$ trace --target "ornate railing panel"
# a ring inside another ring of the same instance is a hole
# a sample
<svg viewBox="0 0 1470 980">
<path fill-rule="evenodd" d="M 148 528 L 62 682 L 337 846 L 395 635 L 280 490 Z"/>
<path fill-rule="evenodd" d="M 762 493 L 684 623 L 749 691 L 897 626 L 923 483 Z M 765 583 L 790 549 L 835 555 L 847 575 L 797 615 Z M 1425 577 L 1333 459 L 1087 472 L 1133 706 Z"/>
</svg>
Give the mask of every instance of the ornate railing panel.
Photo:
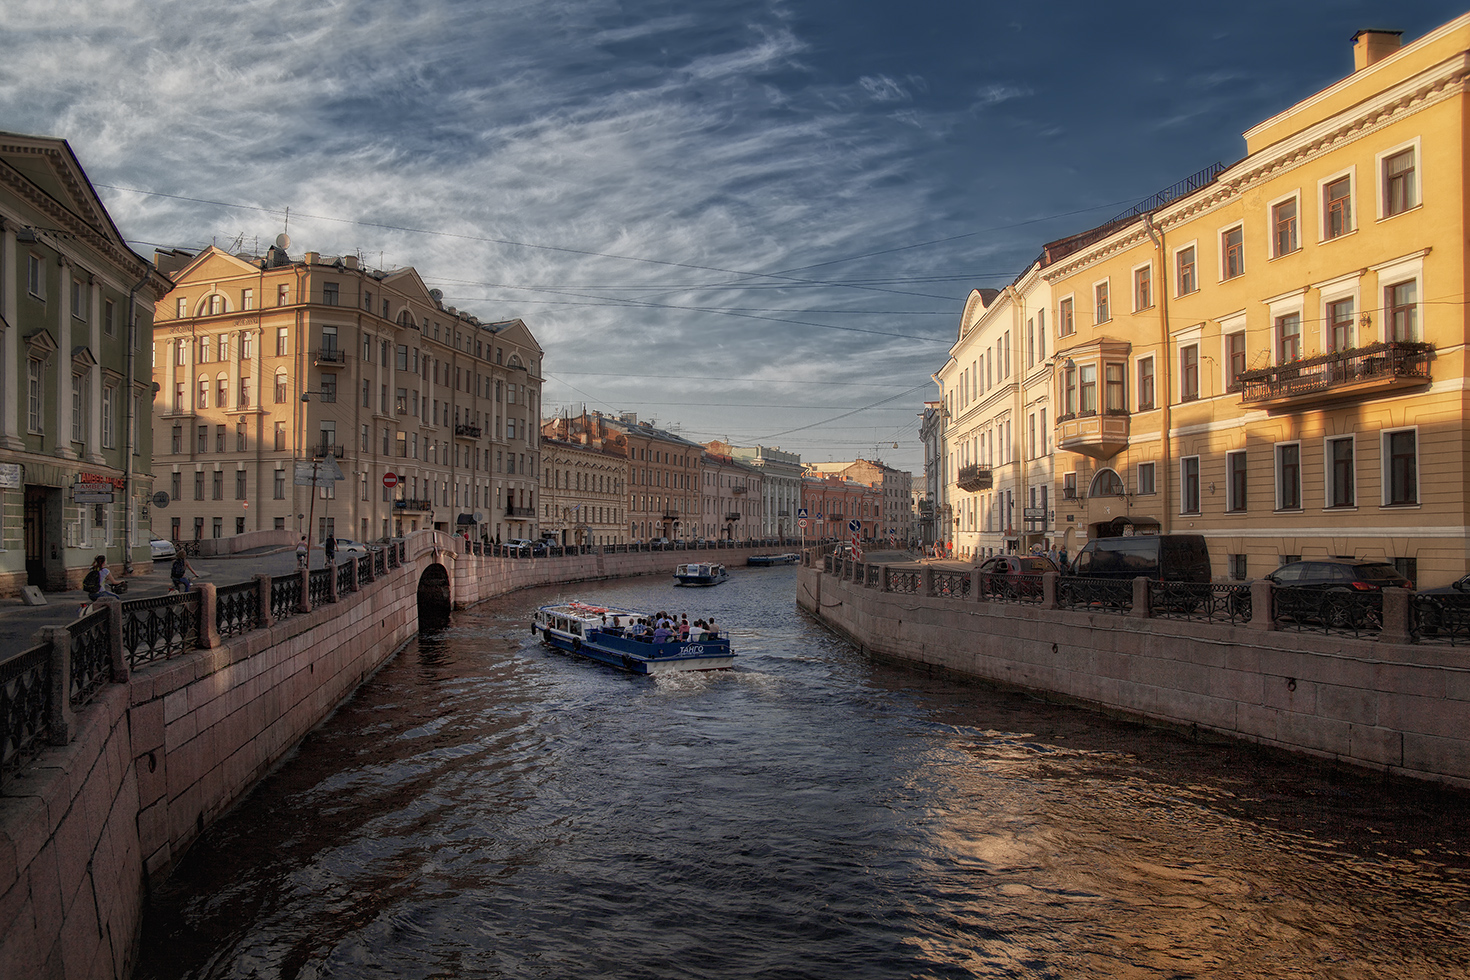
<svg viewBox="0 0 1470 980">
<path fill-rule="evenodd" d="M 983 599 L 991 601 L 1038 604 L 1043 600 L 1043 573 L 997 574 L 984 573 L 980 577 L 980 594 Z"/>
<path fill-rule="evenodd" d="M 1252 614 L 1251 589 L 1248 584 L 1223 584 L 1164 582 L 1150 581 L 1150 610 L 1153 617 L 1192 619 L 1243 625 L 1249 622 Z"/>
<path fill-rule="evenodd" d="M 967 572 L 935 570 L 933 576 L 933 592 L 936 597 L 967 598 L 971 595 L 971 575 Z"/>
<path fill-rule="evenodd" d="M 48 642 L 26 650 L 0 662 L 0 777 L 28 759 L 45 743 L 50 727 L 49 706 L 51 698 L 52 675 L 49 668 L 51 648 Z"/>
<path fill-rule="evenodd" d="M 827 554 L 823 556 L 823 569 L 825 573 L 832 573 L 834 570 L 834 560 L 832 554 Z"/>
<path fill-rule="evenodd" d="M 199 634 L 199 593 L 191 592 L 127 601 L 122 604 L 122 649 L 129 663 L 133 667 L 185 653 L 196 648 Z"/>
<path fill-rule="evenodd" d="M 1377 633 L 1382 627 L 1382 592 L 1376 591 L 1325 590 L 1279 586 L 1273 589 L 1273 617 L 1279 629 L 1322 632 L 1356 636 Z"/>
<path fill-rule="evenodd" d="M 271 614 L 273 619 L 280 620 L 296 614 L 300 604 L 301 594 L 300 574 L 294 572 L 273 577 L 271 587 Z"/>
<path fill-rule="evenodd" d="M 889 590 L 894 593 L 909 594 L 918 594 L 922 586 L 922 573 L 917 570 L 896 570 L 890 569 L 888 573 L 889 577 Z"/>
<path fill-rule="evenodd" d="M 1417 643 L 1447 643 L 1451 645 L 1461 645 L 1470 644 L 1470 594 L 1413 594 L 1410 601 L 1411 634 Z"/>
<path fill-rule="evenodd" d="M 870 563 L 866 565 L 865 582 L 865 586 L 877 588 L 880 585 L 881 565 Z"/>
<path fill-rule="evenodd" d="M 333 573 L 332 568 L 323 568 L 310 571 L 308 578 L 308 597 L 310 605 L 315 608 L 330 601 L 331 589 L 331 577 Z"/>
<path fill-rule="evenodd" d="M 260 589 L 255 581 L 220 587 L 217 591 L 216 614 L 216 630 L 220 636 L 229 636 L 248 632 L 260 627 Z"/>
<path fill-rule="evenodd" d="M 71 635 L 71 654 L 69 688 L 69 697 L 72 705 L 83 705 L 89 702 L 104 683 L 111 679 L 112 671 L 110 645 L 109 613 L 103 606 L 70 624 L 67 628 Z"/>
<path fill-rule="evenodd" d="M 380 549 L 375 549 L 372 554 L 374 566 L 375 574 L 379 576 L 386 574 L 386 559 L 384 550 Z"/>
<path fill-rule="evenodd" d="M 371 576 L 372 570 L 372 560 L 370 555 L 365 554 L 358 557 L 357 561 L 358 567 L 357 571 L 358 581 L 361 583 L 367 582 Z"/>
<path fill-rule="evenodd" d="M 339 596 L 343 595 L 352 590 L 355 583 L 355 562 L 348 561 L 336 566 L 337 588 Z"/>
<path fill-rule="evenodd" d="M 1131 579 L 1115 579 L 1072 576 L 1062 576 L 1057 581 L 1057 600 L 1059 607 L 1115 613 L 1127 612 L 1132 609 L 1133 587 Z"/>
</svg>

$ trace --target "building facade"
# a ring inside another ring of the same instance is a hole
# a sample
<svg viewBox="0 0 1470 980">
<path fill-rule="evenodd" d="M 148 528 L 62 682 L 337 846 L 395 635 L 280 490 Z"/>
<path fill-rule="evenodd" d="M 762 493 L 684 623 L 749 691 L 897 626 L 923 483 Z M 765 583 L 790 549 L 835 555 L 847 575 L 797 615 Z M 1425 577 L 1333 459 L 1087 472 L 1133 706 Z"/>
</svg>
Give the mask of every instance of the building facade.
<svg viewBox="0 0 1470 980">
<path fill-rule="evenodd" d="M 116 570 L 150 559 L 148 526 L 153 484 L 151 468 L 153 385 L 149 359 L 154 301 L 172 284 L 126 245 L 65 140 L 0 133 L 0 399 L 0 505 L 5 516 L 0 534 L 0 594 L 16 594 L 24 584 L 59 591 L 77 587 L 96 554 L 106 555 Z"/>
<path fill-rule="evenodd" d="M 168 512 L 155 511 L 154 531 L 189 541 L 273 528 L 312 534 L 317 542 L 331 535 L 371 540 L 431 527 L 492 541 L 539 536 L 541 348 L 522 320 L 486 322 L 450 307 L 411 270 L 368 270 L 355 256 L 327 257 L 311 251 L 294 260 L 282 239 L 263 256 L 233 255 L 212 247 L 198 254 L 159 254 L 160 269 L 169 270 L 177 286 L 157 304 L 154 356 L 161 388 L 154 423 L 158 479 L 172 499 Z M 320 474 L 336 470 L 344 479 L 322 482 Z"/>
<path fill-rule="evenodd" d="M 706 540 L 744 541 L 764 536 L 765 471 L 730 455 L 706 448 L 701 459 L 701 519 L 698 536 Z M 724 446 L 721 442 L 710 446 Z"/>
<path fill-rule="evenodd" d="M 564 546 L 619 544 L 628 542 L 629 525 L 627 511 L 630 466 L 626 435 L 585 414 L 578 420 L 556 417 L 542 422 L 542 504 L 541 527 L 543 535 Z"/>
<path fill-rule="evenodd" d="M 913 522 L 912 477 L 910 473 L 892 468 L 879 461 L 860 459 L 854 461 L 814 463 L 808 465 L 809 472 L 825 475 L 836 475 L 871 488 L 875 491 L 871 508 L 850 516 L 863 520 L 865 525 L 861 532 L 865 539 L 881 540 L 891 545 L 907 546 L 917 540 L 917 532 Z"/>
<path fill-rule="evenodd" d="M 845 541 L 851 538 L 850 522 L 859 521 L 858 537 L 862 540 L 870 540 L 882 505 L 882 497 L 878 488 L 835 473 L 823 473 L 809 466 L 807 474 L 803 479 L 802 506 L 809 514 L 805 537 L 807 541 Z"/>
</svg>

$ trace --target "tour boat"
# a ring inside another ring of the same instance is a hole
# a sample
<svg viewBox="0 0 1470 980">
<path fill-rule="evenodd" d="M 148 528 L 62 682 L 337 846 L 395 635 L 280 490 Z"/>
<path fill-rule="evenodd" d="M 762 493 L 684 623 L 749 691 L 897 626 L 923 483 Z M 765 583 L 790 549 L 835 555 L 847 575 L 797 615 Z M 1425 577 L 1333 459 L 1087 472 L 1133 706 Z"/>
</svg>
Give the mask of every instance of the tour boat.
<svg viewBox="0 0 1470 980">
<path fill-rule="evenodd" d="M 556 649 L 563 650 L 638 674 L 649 674 L 726 669 L 732 667 L 734 658 L 728 637 L 693 638 L 699 631 L 691 631 L 691 639 L 655 642 L 630 635 L 632 626 L 642 621 L 653 622 L 649 614 L 573 601 L 541 607 L 536 614 L 531 631 L 540 633 L 544 642 Z"/>
<path fill-rule="evenodd" d="M 747 560 L 747 566 L 765 567 L 796 564 L 799 560 L 799 555 L 795 553 L 785 553 L 781 554 L 770 554 L 750 556 Z"/>
<path fill-rule="evenodd" d="M 719 584 L 728 579 L 728 574 L 723 564 L 705 563 L 691 563 L 678 565 L 674 572 L 674 578 L 677 585 L 690 585 L 709 586 Z"/>
</svg>

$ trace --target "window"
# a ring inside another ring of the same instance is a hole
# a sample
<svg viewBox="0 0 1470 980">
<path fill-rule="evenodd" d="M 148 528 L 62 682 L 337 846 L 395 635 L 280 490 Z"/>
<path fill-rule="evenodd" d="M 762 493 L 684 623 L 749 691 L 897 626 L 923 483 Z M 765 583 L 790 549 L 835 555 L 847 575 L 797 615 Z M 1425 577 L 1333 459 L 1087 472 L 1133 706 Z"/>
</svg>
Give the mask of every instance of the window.
<svg viewBox="0 0 1470 980">
<path fill-rule="evenodd" d="M 1075 332 L 1073 301 L 1070 297 L 1059 302 L 1058 323 L 1059 336 L 1069 336 Z"/>
<path fill-rule="evenodd" d="M 274 451 L 284 451 L 286 447 L 286 422 L 276 421 L 274 428 Z"/>
<path fill-rule="evenodd" d="M 223 500 L 223 470 L 214 470 L 212 477 L 212 500 Z"/>
<path fill-rule="evenodd" d="M 276 356 L 288 356 L 290 352 L 289 349 L 289 328 L 282 327 L 277 329 L 276 346 Z"/>
<path fill-rule="evenodd" d="M 1417 430 L 1410 429 L 1384 433 L 1385 487 L 1384 504 L 1389 505 L 1410 505 L 1418 503 L 1417 482 Z"/>
<path fill-rule="evenodd" d="M 221 409 L 227 408 L 228 383 L 228 379 L 226 375 L 222 374 L 217 377 L 216 392 L 216 406 Z"/>
<path fill-rule="evenodd" d="M 71 313 L 74 318 L 85 321 L 88 315 L 90 291 L 86 282 L 80 278 L 73 278 L 71 282 Z"/>
<path fill-rule="evenodd" d="M 249 332 L 245 332 L 240 335 L 239 347 L 240 349 L 240 356 L 242 360 L 250 360 L 253 356 L 253 334 Z"/>
<path fill-rule="evenodd" d="M 1351 298 L 1327 303 L 1328 347 L 1329 351 L 1345 351 L 1353 348 L 1353 334 L 1354 304 Z"/>
<path fill-rule="evenodd" d="M 1222 232 L 1222 280 L 1228 280 L 1238 277 L 1244 273 L 1243 250 L 1243 227 L 1237 226 Z"/>
<path fill-rule="evenodd" d="M 235 489 L 235 500 L 246 500 L 246 470 L 242 469 L 236 470 Z"/>
<path fill-rule="evenodd" d="M 1246 356 L 1245 335 L 1244 330 L 1226 335 L 1225 341 L 1227 364 L 1227 389 L 1231 391 L 1238 391 L 1242 386 L 1240 377 L 1246 369 Z"/>
<path fill-rule="evenodd" d="M 176 318 L 183 318 L 187 317 L 187 298 L 181 297 L 176 300 Z"/>
<path fill-rule="evenodd" d="M 1226 453 L 1227 481 L 1226 485 L 1227 495 L 1226 509 L 1230 512 L 1244 512 L 1247 508 L 1247 457 L 1244 451 Z"/>
<path fill-rule="evenodd" d="M 1355 505 L 1354 438 L 1349 437 L 1333 438 L 1327 440 L 1325 455 L 1327 466 L 1325 503 L 1327 507 L 1350 507 Z"/>
<path fill-rule="evenodd" d="M 223 453 L 226 451 L 226 426 L 222 424 L 216 427 L 216 452 Z"/>
<path fill-rule="evenodd" d="M 103 328 L 107 336 L 115 336 L 116 330 L 116 303 L 109 299 L 104 301 L 103 310 Z"/>
<path fill-rule="evenodd" d="M 1280 256 L 1294 252 L 1300 248 L 1298 230 L 1298 205 L 1296 199 L 1293 198 L 1274 205 L 1271 210 L 1272 239 L 1275 256 Z"/>
<path fill-rule="evenodd" d="M 408 349 L 407 345 L 396 345 L 396 369 L 402 371 L 408 371 Z"/>
<path fill-rule="evenodd" d="M 251 310 L 255 308 L 255 302 L 253 293 L 253 289 L 242 289 L 241 296 L 241 310 Z"/>
<path fill-rule="evenodd" d="M 32 358 L 27 360 L 27 424 L 28 432 L 38 434 L 43 432 L 43 360 Z"/>
<path fill-rule="evenodd" d="M 103 390 L 101 409 L 101 435 L 103 447 L 108 449 L 116 448 L 115 430 L 117 387 L 113 385 L 106 385 Z"/>
<path fill-rule="evenodd" d="M 1293 510 L 1301 508 L 1300 444 L 1295 443 L 1276 445 L 1277 510 Z"/>
<path fill-rule="evenodd" d="M 1095 323 L 1101 324 L 1110 319 L 1109 308 L 1109 283 L 1105 281 L 1095 285 Z"/>
<path fill-rule="evenodd" d="M 84 376 L 74 373 L 71 377 L 71 400 L 72 414 L 71 425 L 72 431 L 71 436 L 72 442 L 84 442 L 86 416 L 85 409 L 85 397 L 86 385 Z"/>
<path fill-rule="evenodd" d="M 1095 364 L 1081 365 L 1078 372 L 1079 378 L 1079 414 L 1086 415 L 1095 415 L 1097 411 L 1097 368 Z"/>
<path fill-rule="evenodd" d="M 196 470 L 194 474 L 194 500 L 201 501 L 204 499 L 204 473 L 200 470 Z M 202 518 L 196 518 L 196 528 L 202 527 Z M 196 529 L 196 537 L 199 535 Z"/>
<path fill-rule="evenodd" d="M 250 408 L 250 378 L 243 376 L 239 380 L 239 389 L 237 406 L 242 409 Z"/>
<path fill-rule="evenodd" d="M 274 382 L 274 404 L 285 404 L 287 401 L 287 376 L 285 372 L 279 372 L 275 375 Z"/>
<path fill-rule="evenodd" d="M 182 426 L 177 424 L 172 427 L 171 440 L 171 451 L 174 455 L 183 453 L 182 446 Z M 179 495 L 176 491 L 173 496 L 177 499 Z"/>
<path fill-rule="evenodd" d="M 45 295 L 44 262 L 40 256 L 33 254 L 27 254 L 27 285 L 28 293 L 32 296 L 43 299 Z M 183 300 L 179 300 L 180 316 L 183 315 Z"/>
<path fill-rule="evenodd" d="M 1182 458 L 1180 463 L 1181 483 L 1181 514 L 1199 514 L 1200 503 L 1199 456 L 1191 456 Z"/>
<path fill-rule="evenodd" d="M 1247 581 L 1249 577 L 1247 569 L 1247 554 L 1228 554 L 1227 559 L 1229 577 L 1235 581 Z"/>
<path fill-rule="evenodd" d="M 1104 408 L 1110 414 L 1121 414 L 1126 412 L 1125 367 L 1122 363 L 1109 363 L 1104 365 L 1105 379 L 1105 395 Z"/>
<path fill-rule="evenodd" d="M 1302 356 L 1301 317 L 1297 312 L 1276 317 L 1276 329 L 1278 345 L 1278 363 L 1285 364 L 1298 359 Z"/>
<path fill-rule="evenodd" d="M 182 499 L 182 474 L 176 471 L 171 474 L 171 498 L 176 501 Z"/>
<path fill-rule="evenodd" d="M 323 285 L 323 304 L 334 306 L 338 305 L 339 295 L 339 284 L 335 282 L 325 282 Z"/>
<path fill-rule="evenodd" d="M 1077 373 L 1075 368 L 1068 368 L 1063 371 L 1063 391 L 1062 408 L 1066 417 L 1074 417 L 1077 411 L 1076 382 Z"/>
<path fill-rule="evenodd" d="M 287 305 L 289 301 L 289 284 L 278 284 L 277 291 L 277 299 L 276 306 L 282 306 Z"/>
<path fill-rule="evenodd" d="M 1156 494 L 1155 468 L 1156 464 L 1151 462 L 1137 464 L 1137 494 Z"/>
<path fill-rule="evenodd" d="M 211 350 L 212 338 L 208 336 L 201 336 L 198 340 L 198 363 L 207 363 L 211 361 Z"/>
<path fill-rule="evenodd" d="M 1181 401 L 1190 401 L 1197 400 L 1199 396 L 1199 358 L 1197 345 L 1190 345 L 1180 349 L 1180 391 Z"/>
<path fill-rule="evenodd" d="M 208 437 L 209 429 L 208 425 L 198 424 L 196 430 L 196 444 L 198 453 L 203 454 L 208 452 Z"/>
<path fill-rule="evenodd" d="M 1327 183 L 1323 189 L 1324 239 L 1333 239 L 1341 236 L 1352 230 L 1351 189 L 1351 176 L 1345 175 Z"/>
<path fill-rule="evenodd" d="M 335 403 L 337 399 L 337 375 L 323 372 L 320 377 L 321 402 L 326 403 Z"/>
<path fill-rule="evenodd" d="M 208 311 L 209 315 L 218 315 L 225 312 L 224 298 L 217 294 L 211 294 L 208 300 Z"/>
<path fill-rule="evenodd" d="M 1155 384 L 1154 361 L 1153 357 L 1149 357 L 1138 360 L 1138 411 L 1152 410 L 1155 406 Z"/>
<path fill-rule="evenodd" d="M 1152 307 L 1151 280 L 1151 267 L 1147 265 L 1134 270 L 1133 278 L 1134 284 L 1134 312 L 1140 311 Z"/>
<path fill-rule="evenodd" d="M 201 409 L 207 409 L 209 405 L 210 384 L 208 378 L 200 378 L 198 382 L 198 403 L 196 408 Z"/>
<path fill-rule="evenodd" d="M 1388 332 L 1387 340 L 1405 342 L 1417 340 L 1417 281 L 1412 280 L 1388 286 L 1385 291 L 1385 309 Z"/>
<path fill-rule="evenodd" d="M 1176 256 L 1178 281 L 1178 295 L 1185 295 L 1197 291 L 1198 285 L 1196 255 L 1196 250 L 1193 245 L 1179 250 Z"/>
<path fill-rule="evenodd" d="M 1416 207 L 1418 203 L 1415 158 L 1415 149 L 1408 148 L 1383 159 L 1384 217 L 1394 216 Z"/>
</svg>

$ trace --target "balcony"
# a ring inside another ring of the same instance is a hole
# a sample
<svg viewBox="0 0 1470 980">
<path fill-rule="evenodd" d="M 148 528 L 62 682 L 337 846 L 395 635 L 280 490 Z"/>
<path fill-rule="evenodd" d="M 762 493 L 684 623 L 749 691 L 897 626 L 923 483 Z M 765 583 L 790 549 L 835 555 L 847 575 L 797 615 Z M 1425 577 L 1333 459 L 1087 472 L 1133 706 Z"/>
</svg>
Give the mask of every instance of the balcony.
<svg viewBox="0 0 1470 980">
<path fill-rule="evenodd" d="M 725 514 L 724 520 L 728 522 L 735 522 L 741 520 L 741 514 L 738 512 L 730 512 Z"/>
<path fill-rule="evenodd" d="M 477 439 L 481 437 L 482 431 L 479 426 L 464 424 L 457 424 L 454 426 L 455 436 L 472 439 Z"/>
<path fill-rule="evenodd" d="M 506 511 L 506 516 L 513 518 L 533 518 L 537 515 L 534 507 L 525 507 L 507 506 Z"/>
<path fill-rule="evenodd" d="M 405 498 L 393 501 L 394 508 L 399 510 L 419 512 L 426 512 L 432 510 L 433 504 L 431 500 L 420 498 Z"/>
<path fill-rule="evenodd" d="M 333 347 L 321 347 L 314 354 L 314 365 L 341 366 L 345 365 L 345 349 Z"/>
<path fill-rule="evenodd" d="M 744 485 L 738 485 L 731 488 L 732 495 L 742 495 L 746 493 L 748 488 Z"/>
<path fill-rule="evenodd" d="M 1339 400 L 1379 396 L 1400 390 L 1425 386 L 1431 383 L 1430 366 L 1435 349 L 1430 343 L 1390 342 L 1321 355 L 1263 369 L 1244 372 L 1238 377 L 1243 405 L 1276 410 Z"/>
<path fill-rule="evenodd" d="M 345 444 L 320 444 L 314 447 L 312 451 L 315 458 L 322 458 L 331 457 L 337 459 L 341 459 L 345 458 Z"/>
<path fill-rule="evenodd" d="M 1129 441 L 1130 417 L 1126 412 L 1111 411 L 1104 414 L 1092 413 L 1082 413 L 1060 416 L 1056 425 L 1056 445 L 1062 449 L 1101 460 L 1110 459 L 1127 446 Z"/>
<path fill-rule="evenodd" d="M 991 489 L 993 485 L 993 471 L 988 467 L 981 467 L 977 465 L 961 466 L 958 475 L 958 485 L 960 489 L 969 492 L 977 492 Z"/>
<path fill-rule="evenodd" d="M 677 522 L 681 519 L 679 514 L 672 512 L 668 512 L 663 514 L 662 518 L 664 521 Z"/>
</svg>

